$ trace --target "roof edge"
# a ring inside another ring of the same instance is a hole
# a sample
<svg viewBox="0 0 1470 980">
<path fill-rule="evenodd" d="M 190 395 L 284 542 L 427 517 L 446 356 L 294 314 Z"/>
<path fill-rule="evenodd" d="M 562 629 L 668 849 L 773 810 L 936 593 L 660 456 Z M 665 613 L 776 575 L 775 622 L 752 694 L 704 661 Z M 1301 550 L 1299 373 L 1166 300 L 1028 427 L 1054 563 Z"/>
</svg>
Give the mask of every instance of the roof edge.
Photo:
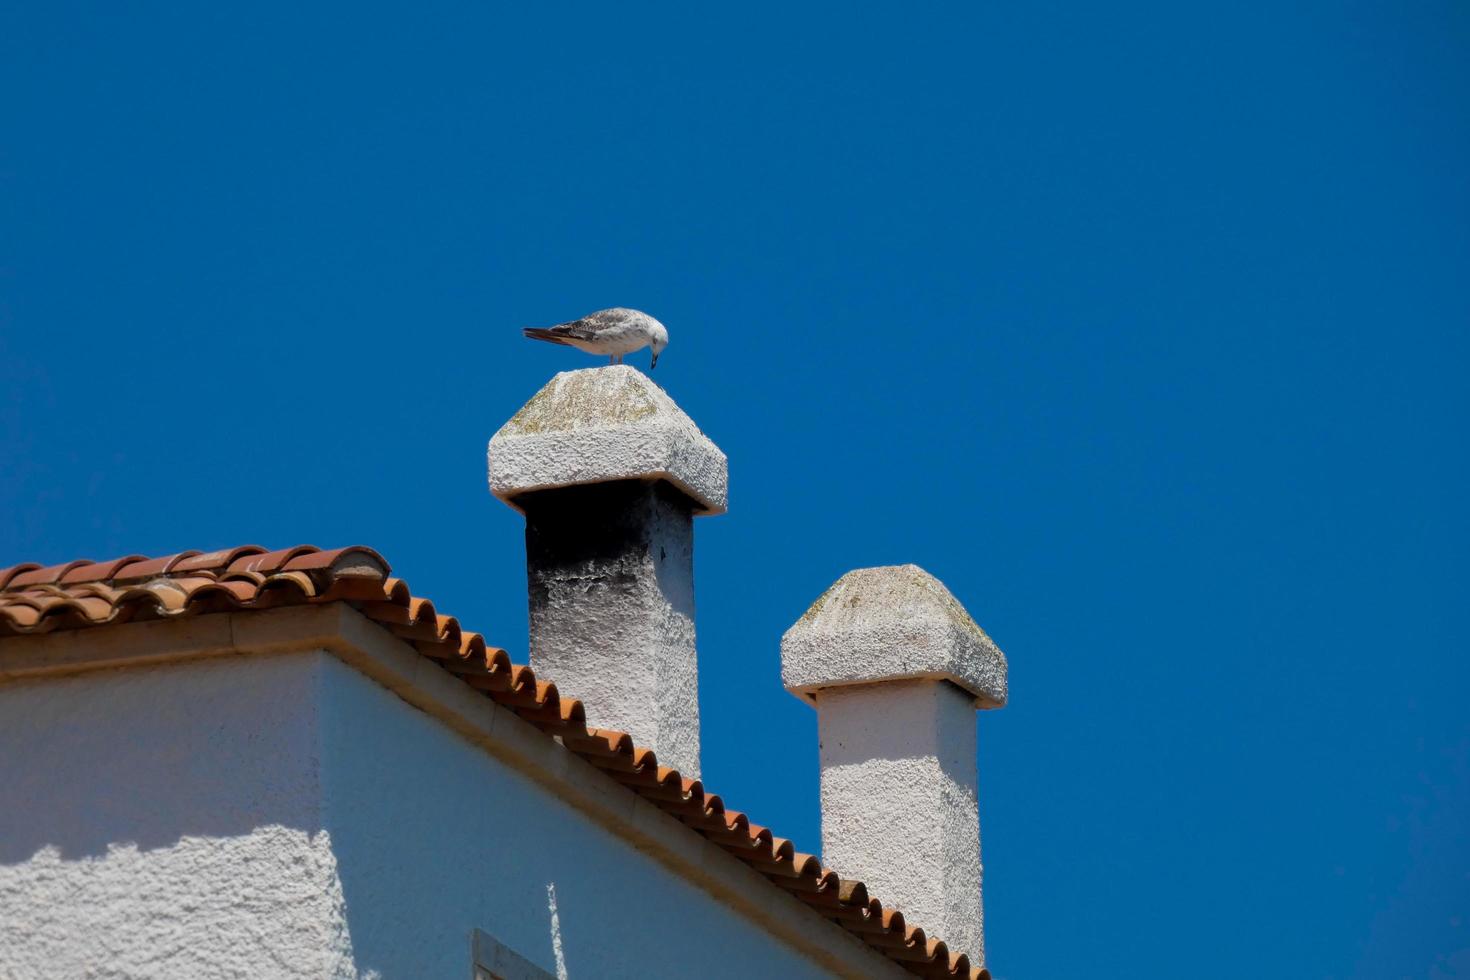
<svg viewBox="0 0 1470 980">
<path fill-rule="evenodd" d="M 119 623 L 96 628 L 0 638 L 0 683 L 118 668 L 138 668 L 227 656 L 329 653 L 385 687 L 621 837 L 795 949 L 842 976 L 903 978 L 912 974 L 687 825 L 648 802 L 511 710 L 484 696 L 448 670 L 424 670 L 423 655 L 342 600 L 314 605 L 208 614 L 181 619 Z"/>
</svg>

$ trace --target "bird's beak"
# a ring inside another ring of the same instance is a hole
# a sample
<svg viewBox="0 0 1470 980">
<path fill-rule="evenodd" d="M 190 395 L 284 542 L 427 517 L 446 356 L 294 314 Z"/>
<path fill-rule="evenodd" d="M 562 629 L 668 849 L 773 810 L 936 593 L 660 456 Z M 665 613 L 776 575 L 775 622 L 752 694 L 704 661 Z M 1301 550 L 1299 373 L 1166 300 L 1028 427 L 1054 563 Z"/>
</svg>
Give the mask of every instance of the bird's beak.
<svg viewBox="0 0 1470 980">
<path fill-rule="evenodd" d="M 650 371 L 657 367 L 656 366 L 659 357 L 658 353 L 653 353 L 651 358 L 650 367 Z"/>
</svg>

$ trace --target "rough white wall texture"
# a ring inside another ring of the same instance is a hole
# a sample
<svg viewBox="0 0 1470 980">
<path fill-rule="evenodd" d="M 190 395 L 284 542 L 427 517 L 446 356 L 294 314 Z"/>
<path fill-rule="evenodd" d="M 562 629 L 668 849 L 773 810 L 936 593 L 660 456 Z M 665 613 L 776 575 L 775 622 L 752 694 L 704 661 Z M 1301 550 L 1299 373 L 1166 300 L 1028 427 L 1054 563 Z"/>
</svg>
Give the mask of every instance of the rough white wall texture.
<svg viewBox="0 0 1470 980">
<path fill-rule="evenodd" d="M 1003 706 L 1007 696 L 1007 667 L 1004 655 L 941 582 L 913 564 L 853 570 L 842 577 L 820 597 L 782 639 L 782 671 L 785 688 L 809 700 L 820 688 L 902 677 L 942 677 L 971 692 L 980 707 Z"/>
<path fill-rule="evenodd" d="M 330 839 L 321 824 L 316 670 L 303 658 L 254 658 L 134 671 L 118 671 L 0 686 L 0 978 L 356 978 L 345 908 Z"/>
<path fill-rule="evenodd" d="M 904 912 L 906 920 L 945 940 L 953 950 L 968 952 L 975 962 L 984 962 L 981 864 L 977 790 L 976 715 L 972 696 L 947 681 L 917 680 L 823 689 L 817 696 L 821 767 L 821 820 L 823 860 L 840 874 L 861 877 L 875 896 Z"/>
<path fill-rule="evenodd" d="M 660 387 L 632 366 L 617 365 L 559 373 L 497 432 L 487 448 L 490 491 L 515 507 L 518 494 L 541 489 L 628 479 L 662 478 L 674 484 L 697 502 L 696 513 L 722 514 L 727 508 L 728 472 L 726 457 Z"/>
<path fill-rule="evenodd" d="M 554 679 L 560 691 L 583 701 L 590 725 L 630 732 L 636 744 L 654 749 L 660 762 L 695 778 L 700 772 L 700 727 L 693 568 L 693 525 L 687 498 L 666 484 L 621 482 L 543 491 L 524 497 L 529 598 L 530 661 L 539 676 Z"/>
<path fill-rule="evenodd" d="M 826 977 L 829 973 L 533 783 L 328 654 L 303 654 L 175 665 L 0 687 L 0 978 L 77 978 L 385 978 L 464 980 L 470 974 L 471 934 L 478 927 L 558 977 Z"/>
<path fill-rule="evenodd" d="M 655 749 L 660 761 L 696 778 L 699 773 L 699 729 L 694 611 L 692 514 L 724 512 L 727 500 L 727 463 L 723 454 L 657 385 L 631 366 L 619 365 L 556 374 L 489 442 L 488 461 L 491 491 L 526 515 L 531 664 L 539 674 L 555 679 L 562 691 L 584 701 L 591 725 L 630 732 L 637 744 Z"/>
<path fill-rule="evenodd" d="M 23 864 L 0 866 L 0 977 L 11 978 L 133 978 L 150 977 L 357 978 L 336 864 L 327 834 L 274 825 L 233 837 L 184 837 L 172 845 L 145 851 L 132 844 L 110 845 L 102 855 L 68 859 L 56 847 L 44 847 Z"/>
</svg>

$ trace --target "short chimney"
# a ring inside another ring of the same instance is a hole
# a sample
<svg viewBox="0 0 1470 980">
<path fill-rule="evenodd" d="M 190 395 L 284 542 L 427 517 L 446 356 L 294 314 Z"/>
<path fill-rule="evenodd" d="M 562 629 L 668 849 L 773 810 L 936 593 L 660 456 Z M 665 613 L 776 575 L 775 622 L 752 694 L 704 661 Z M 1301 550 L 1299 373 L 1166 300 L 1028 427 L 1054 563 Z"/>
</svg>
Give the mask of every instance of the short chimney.
<svg viewBox="0 0 1470 980">
<path fill-rule="evenodd" d="M 783 683 L 789 691 L 814 705 L 819 717 L 823 862 L 841 875 L 862 879 L 874 896 L 979 965 L 984 956 L 975 709 L 1003 707 L 1007 694 L 1006 658 L 941 582 L 915 565 L 852 570 L 828 589 L 784 636 L 781 644 Z"/>
<path fill-rule="evenodd" d="M 693 571 L 693 517 L 723 513 L 727 505 L 727 459 L 661 388 L 631 366 L 615 366 L 559 373 L 494 435 L 487 450 L 491 493 L 525 515 L 530 618 L 530 662 L 538 675 L 554 680 L 562 691 L 583 701 L 590 725 L 629 732 L 637 744 L 653 748 L 660 762 L 697 777 L 700 751 Z"/>
</svg>

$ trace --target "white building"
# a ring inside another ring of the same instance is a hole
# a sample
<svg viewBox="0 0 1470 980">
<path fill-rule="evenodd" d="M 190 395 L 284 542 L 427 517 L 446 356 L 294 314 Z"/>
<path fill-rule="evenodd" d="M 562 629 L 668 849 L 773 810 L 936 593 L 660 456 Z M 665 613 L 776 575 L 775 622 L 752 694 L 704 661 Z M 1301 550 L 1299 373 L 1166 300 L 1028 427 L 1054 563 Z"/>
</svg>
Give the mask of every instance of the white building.
<svg viewBox="0 0 1470 980">
<path fill-rule="evenodd" d="M 558 374 L 490 443 L 491 490 L 526 515 L 532 666 L 520 666 L 390 576 L 388 564 L 370 548 L 235 550 L 0 570 L 0 978 L 329 978 L 984 977 L 973 709 L 1005 703 L 1005 659 L 941 584 L 912 566 L 852 572 L 821 598 L 783 640 L 784 682 L 821 713 L 824 864 L 727 806 L 700 784 L 691 518 L 726 509 L 726 459 L 664 393 L 631 367 Z"/>
</svg>

